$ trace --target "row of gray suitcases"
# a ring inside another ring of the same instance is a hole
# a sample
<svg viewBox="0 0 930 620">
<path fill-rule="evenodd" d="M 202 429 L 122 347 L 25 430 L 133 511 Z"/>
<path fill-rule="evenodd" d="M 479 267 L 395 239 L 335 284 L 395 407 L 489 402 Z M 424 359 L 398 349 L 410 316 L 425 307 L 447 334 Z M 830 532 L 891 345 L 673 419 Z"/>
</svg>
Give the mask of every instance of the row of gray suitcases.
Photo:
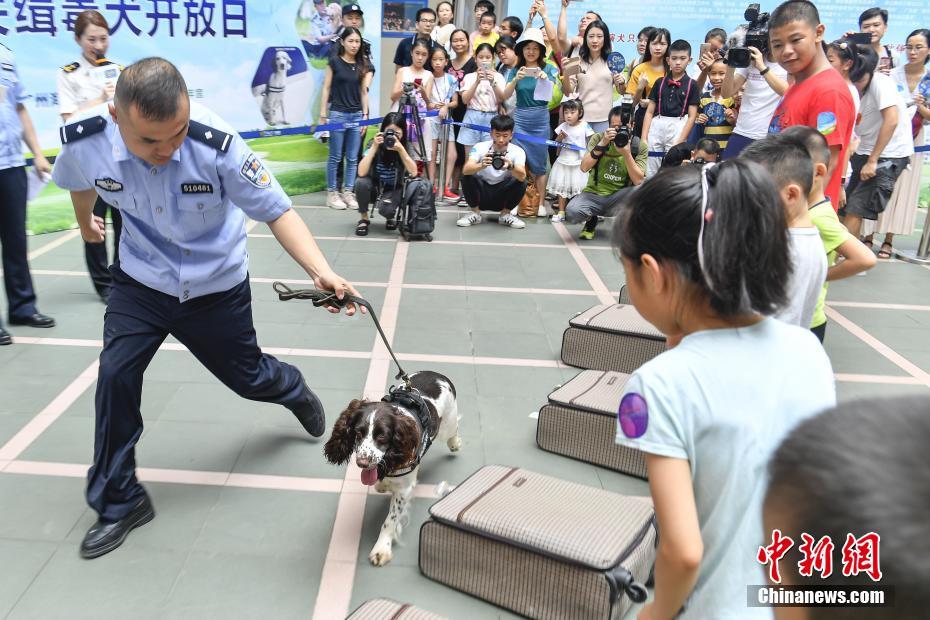
<svg viewBox="0 0 930 620">
<path fill-rule="evenodd" d="M 430 508 L 429 517 L 420 529 L 419 564 L 424 576 L 527 617 L 551 620 L 619 620 L 636 603 L 644 601 L 655 558 L 658 534 L 650 498 L 627 496 L 514 467 L 491 465 L 483 467 Z M 629 373 L 665 350 L 665 337 L 638 315 L 630 304 L 598 305 L 572 318 L 563 338 L 562 355 L 564 363 L 585 369 L 549 395 L 547 404 L 538 411 L 537 444 L 545 450 L 645 479 L 645 464 L 641 453 L 615 445 L 616 413 Z M 349 616 L 354 620 L 436 620 L 441 617 L 402 603 L 381 599 L 368 602 Z"/>
</svg>

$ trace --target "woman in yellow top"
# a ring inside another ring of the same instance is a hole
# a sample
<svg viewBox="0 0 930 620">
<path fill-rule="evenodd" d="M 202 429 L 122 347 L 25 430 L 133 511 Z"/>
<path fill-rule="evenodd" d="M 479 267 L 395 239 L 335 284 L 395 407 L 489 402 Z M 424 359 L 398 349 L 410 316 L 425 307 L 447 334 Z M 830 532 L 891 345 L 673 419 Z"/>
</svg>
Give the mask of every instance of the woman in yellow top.
<svg viewBox="0 0 930 620">
<path fill-rule="evenodd" d="M 109 43 L 109 26 L 103 15 L 93 9 L 79 13 L 74 23 L 74 38 L 82 52 L 78 60 L 62 67 L 59 71 L 57 82 L 59 109 L 62 119 L 66 123 L 73 117 L 89 109 L 112 101 L 117 79 L 121 70 L 120 66 L 106 59 Z M 109 265 L 105 240 L 104 243 L 84 243 L 86 264 L 96 291 L 104 303 L 108 301 L 112 280 L 108 269 Z M 114 250 L 113 263 L 118 261 L 122 220 L 119 211 L 98 198 L 93 211 L 96 217 L 105 218 L 108 210 L 112 219 L 114 234 Z M 109 113 L 103 108 L 100 113 L 106 117 Z"/>
<path fill-rule="evenodd" d="M 668 53 L 670 42 L 670 32 L 664 28 L 657 28 L 650 34 L 643 61 L 632 70 L 627 90 L 635 89 L 633 98 L 633 102 L 636 109 L 634 116 L 634 132 L 636 136 L 641 136 L 645 114 L 649 101 L 649 96 L 652 86 L 661 78 L 665 76 L 668 70 Z"/>
</svg>

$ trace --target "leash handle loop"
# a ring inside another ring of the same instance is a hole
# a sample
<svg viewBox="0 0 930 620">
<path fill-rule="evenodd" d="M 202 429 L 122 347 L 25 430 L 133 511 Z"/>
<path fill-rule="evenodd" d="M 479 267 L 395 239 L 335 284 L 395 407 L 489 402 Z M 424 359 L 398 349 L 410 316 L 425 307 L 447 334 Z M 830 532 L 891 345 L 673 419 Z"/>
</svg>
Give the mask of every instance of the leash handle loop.
<svg viewBox="0 0 930 620">
<path fill-rule="evenodd" d="M 301 299 L 310 300 L 314 307 L 332 307 L 343 308 L 350 303 L 354 303 L 367 309 L 383 342 L 399 371 L 394 379 L 403 380 L 407 390 L 411 387 L 409 376 L 403 369 L 391 347 L 374 310 L 369 302 L 363 298 L 345 293 L 342 299 L 338 298 L 334 292 L 315 289 L 292 289 L 282 282 L 276 280 L 272 285 L 280 300 L 287 301 L 294 299 Z"/>
</svg>

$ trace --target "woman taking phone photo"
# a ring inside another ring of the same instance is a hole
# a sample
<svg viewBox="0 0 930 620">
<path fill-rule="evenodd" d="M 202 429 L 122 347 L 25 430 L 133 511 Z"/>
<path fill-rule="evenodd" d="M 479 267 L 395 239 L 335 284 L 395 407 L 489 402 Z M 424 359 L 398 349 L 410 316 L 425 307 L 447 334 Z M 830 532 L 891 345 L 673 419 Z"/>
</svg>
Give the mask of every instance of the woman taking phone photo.
<svg viewBox="0 0 930 620">
<path fill-rule="evenodd" d="M 112 102 L 117 80 L 122 67 L 106 59 L 109 43 L 109 30 L 107 20 L 98 11 L 89 10 L 79 13 L 74 23 L 74 38 L 81 50 L 81 55 L 76 61 L 64 66 L 58 71 L 57 90 L 60 116 L 65 124 L 73 117 L 78 118 L 86 114 L 86 110 Z M 96 292 L 105 304 L 108 300 L 112 282 L 110 274 L 106 240 L 102 243 L 84 243 L 85 260 Z M 113 263 L 117 262 L 119 257 L 119 245 L 122 228 L 122 220 L 120 212 L 98 197 L 93 210 L 94 215 L 105 220 L 108 210 L 112 220 L 114 235 Z M 109 111 L 101 107 L 100 114 L 105 117 L 109 117 Z"/>
</svg>

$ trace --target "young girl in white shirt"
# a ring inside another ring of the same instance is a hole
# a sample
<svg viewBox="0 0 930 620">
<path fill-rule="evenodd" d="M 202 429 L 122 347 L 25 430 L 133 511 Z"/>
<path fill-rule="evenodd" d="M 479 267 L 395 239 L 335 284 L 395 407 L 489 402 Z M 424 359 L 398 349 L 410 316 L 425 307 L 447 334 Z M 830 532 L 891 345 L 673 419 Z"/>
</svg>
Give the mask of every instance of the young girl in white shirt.
<svg viewBox="0 0 930 620">
<path fill-rule="evenodd" d="M 765 575 L 756 555 L 772 534 L 763 532 L 762 511 L 768 459 L 782 440 L 799 422 L 835 405 L 834 377 L 827 355 L 811 331 L 771 318 L 786 302 L 790 264 L 785 216 L 775 184 L 762 165 L 736 158 L 718 165 L 688 165 L 661 170 L 632 193 L 616 218 L 613 241 L 621 258 L 631 299 L 640 314 L 666 334 L 671 349 L 643 365 L 628 380 L 618 411 L 617 443 L 643 451 L 660 533 L 655 570 L 654 600 L 639 613 L 639 620 L 658 618 L 704 619 L 709 618 L 771 619 L 771 609 L 746 607 L 747 586 L 765 584 Z"/>
<path fill-rule="evenodd" d="M 564 222 L 564 212 L 567 201 L 582 192 L 588 180 L 588 174 L 582 171 L 580 165 L 585 151 L 562 147 L 556 160 L 552 166 L 547 185 L 547 191 L 558 198 L 557 206 L 551 218 L 552 223 Z M 556 141 L 586 149 L 588 138 L 595 132 L 588 123 L 582 120 L 584 113 L 583 103 L 578 99 L 569 99 L 562 102 L 562 111 L 565 121 L 555 129 Z"/>
</svg>

